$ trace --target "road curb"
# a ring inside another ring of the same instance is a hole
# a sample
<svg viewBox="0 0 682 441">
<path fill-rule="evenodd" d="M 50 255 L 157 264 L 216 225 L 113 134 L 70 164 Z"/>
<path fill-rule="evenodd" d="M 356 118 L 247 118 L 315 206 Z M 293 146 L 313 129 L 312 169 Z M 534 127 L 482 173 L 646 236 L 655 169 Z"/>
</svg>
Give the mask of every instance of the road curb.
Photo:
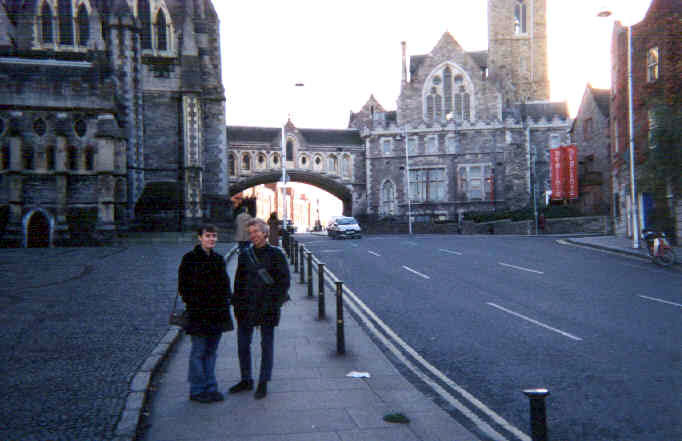
<svg viewBox="0 0 682 441">
<path fill-rule="evenodd" d="M 174 326 L 170 326 L 167 332 L 154 349 L 131 380 L 125 406 L 114 431 L 115 441 L 132 441 L 135 439 L 143 409 L 148 396 L 149 388 L 153 375 L 179 340 L 182 335 L 181 329 Z"/>
<path fill-rule="evenodd" d="M 596 244 L 583 242 L 569 238 L 563 238 L 556 241 L 561 244 L 563 242 L 573 245 L 606 251 L 618 254 L 637 258 L 642 260 L 649 261 L 651 260 L 649 256 L 640 251 L 630 250 L 605 246 Z M 676 262 L 669 268 L 679 271 L 682 271 L 682 265 L 679 255 Z"/>
</svg>

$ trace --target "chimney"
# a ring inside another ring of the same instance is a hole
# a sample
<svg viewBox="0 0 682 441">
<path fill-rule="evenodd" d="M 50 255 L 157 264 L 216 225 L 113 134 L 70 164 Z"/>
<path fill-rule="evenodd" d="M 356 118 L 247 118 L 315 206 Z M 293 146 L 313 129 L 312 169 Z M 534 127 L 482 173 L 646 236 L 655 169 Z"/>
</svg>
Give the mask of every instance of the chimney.
<svg viewBox="0 0 682 441">
<path fill-rule="evenodd" d="M 407 74 L 406 53 L 406 43 L 407 42 L 403 41 L 401 42 L 402 48 L 402 81 L 403 85 L 407 83 Z"/>
</svg>

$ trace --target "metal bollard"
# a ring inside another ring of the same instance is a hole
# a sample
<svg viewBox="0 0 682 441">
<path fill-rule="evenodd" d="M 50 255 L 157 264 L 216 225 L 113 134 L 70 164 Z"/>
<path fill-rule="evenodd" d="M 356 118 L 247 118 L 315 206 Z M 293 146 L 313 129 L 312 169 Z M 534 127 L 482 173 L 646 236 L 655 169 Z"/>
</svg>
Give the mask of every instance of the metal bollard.
<svg viewBox="0 0 682 441">
<path fill-rule="evenodd" d="M 308 297 L 313 297 L 313 288 L 312 267 L 312 252 L 308 252 L 306 253 L 307 259 L 307 266 L 308 264 L 307 271 L 307 276 L 308 278 L 307 283 L 308 293 Z"/>
<path fill-rule="evenodd" d="M 549 394 L 548 389 L 540 388 L 536 389 L 527 389 L 522 391 L 530 400 L 530 417 L 531 435 L 533 441 L 548 441 L 548 435 L 546 419 L 546 410 L 545 399 Z"/>
<path fill-rule="evenodd" d="M 295 241 L 294 240 L 293 249 L 294 272 L 296 273 L 300 270 L 299 269 L 298 252 L 299 244 Z"/>
<path fill-rule="evenodd" d="M 336 283 L 337 317 L 337 354 L 345 355 L 345 339 L 344 330 L 343 307 L 343 300 L 342 296 L 343 282 L 338 280 Z"/>
<path fill-rule="evenodd" d="M 300 251 L 300 257 L 299 255 L 300 261 L 300 283 L 303 284 L 305 283 L 305 247 L 301 244 Z"/>
<path fill-rule="evenodd" d="M 324 281 L 324 269 L 325 263 L 318 263 L 318 319 L 323 321 L 326 317 L 325 306 Z"/>
<path fill-rule="evenodd" d="M 292 265 L 293 265 L 294 257 L 294 249 L 295 239 L 292 237 L 290 237 L 289 240 L 289 252 Z"/>
</svg>

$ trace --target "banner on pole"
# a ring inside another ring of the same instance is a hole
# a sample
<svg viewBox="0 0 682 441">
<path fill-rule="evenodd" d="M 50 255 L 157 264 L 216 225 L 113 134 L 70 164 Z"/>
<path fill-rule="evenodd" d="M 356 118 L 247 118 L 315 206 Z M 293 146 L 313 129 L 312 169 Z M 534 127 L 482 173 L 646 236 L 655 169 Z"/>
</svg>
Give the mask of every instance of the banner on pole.
<svg viewBox="0 0 682 441">
<path fill-rule="evenodd" d="M 551 197 L 552 200 L 578 199 L 579 195 L 578 180 L 578 169 L 577 146 L 572 145 L 562 146 L 550 150 L 550 172 L 551 188 L 552 192 Z"/>
</svg>

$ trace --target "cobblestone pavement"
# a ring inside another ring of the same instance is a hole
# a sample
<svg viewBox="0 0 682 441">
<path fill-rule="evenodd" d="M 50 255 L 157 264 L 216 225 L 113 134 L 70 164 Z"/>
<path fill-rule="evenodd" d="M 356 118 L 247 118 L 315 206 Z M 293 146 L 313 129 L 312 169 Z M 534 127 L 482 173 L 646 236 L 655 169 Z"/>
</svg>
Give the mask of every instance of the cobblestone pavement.
<svg viewBox="0 0 682 441">
<path fill-rule="evenodd" d="M 107 248 L 1 249 L 0 255 L 0 357 L 3 361 L 0 373 L 0 440 L 108 440 L 114 438 L 113 432 L 124 405 L 131 379 L 168 329 L 167 318 L 176 290 L 178 265 L 182 255 L 192 247 L 191 243 L 181 244 L 136 245 L 127 247 Z M 230 244 L 220 244 L 216 249 L 224 255 Z"/>
</svg>

